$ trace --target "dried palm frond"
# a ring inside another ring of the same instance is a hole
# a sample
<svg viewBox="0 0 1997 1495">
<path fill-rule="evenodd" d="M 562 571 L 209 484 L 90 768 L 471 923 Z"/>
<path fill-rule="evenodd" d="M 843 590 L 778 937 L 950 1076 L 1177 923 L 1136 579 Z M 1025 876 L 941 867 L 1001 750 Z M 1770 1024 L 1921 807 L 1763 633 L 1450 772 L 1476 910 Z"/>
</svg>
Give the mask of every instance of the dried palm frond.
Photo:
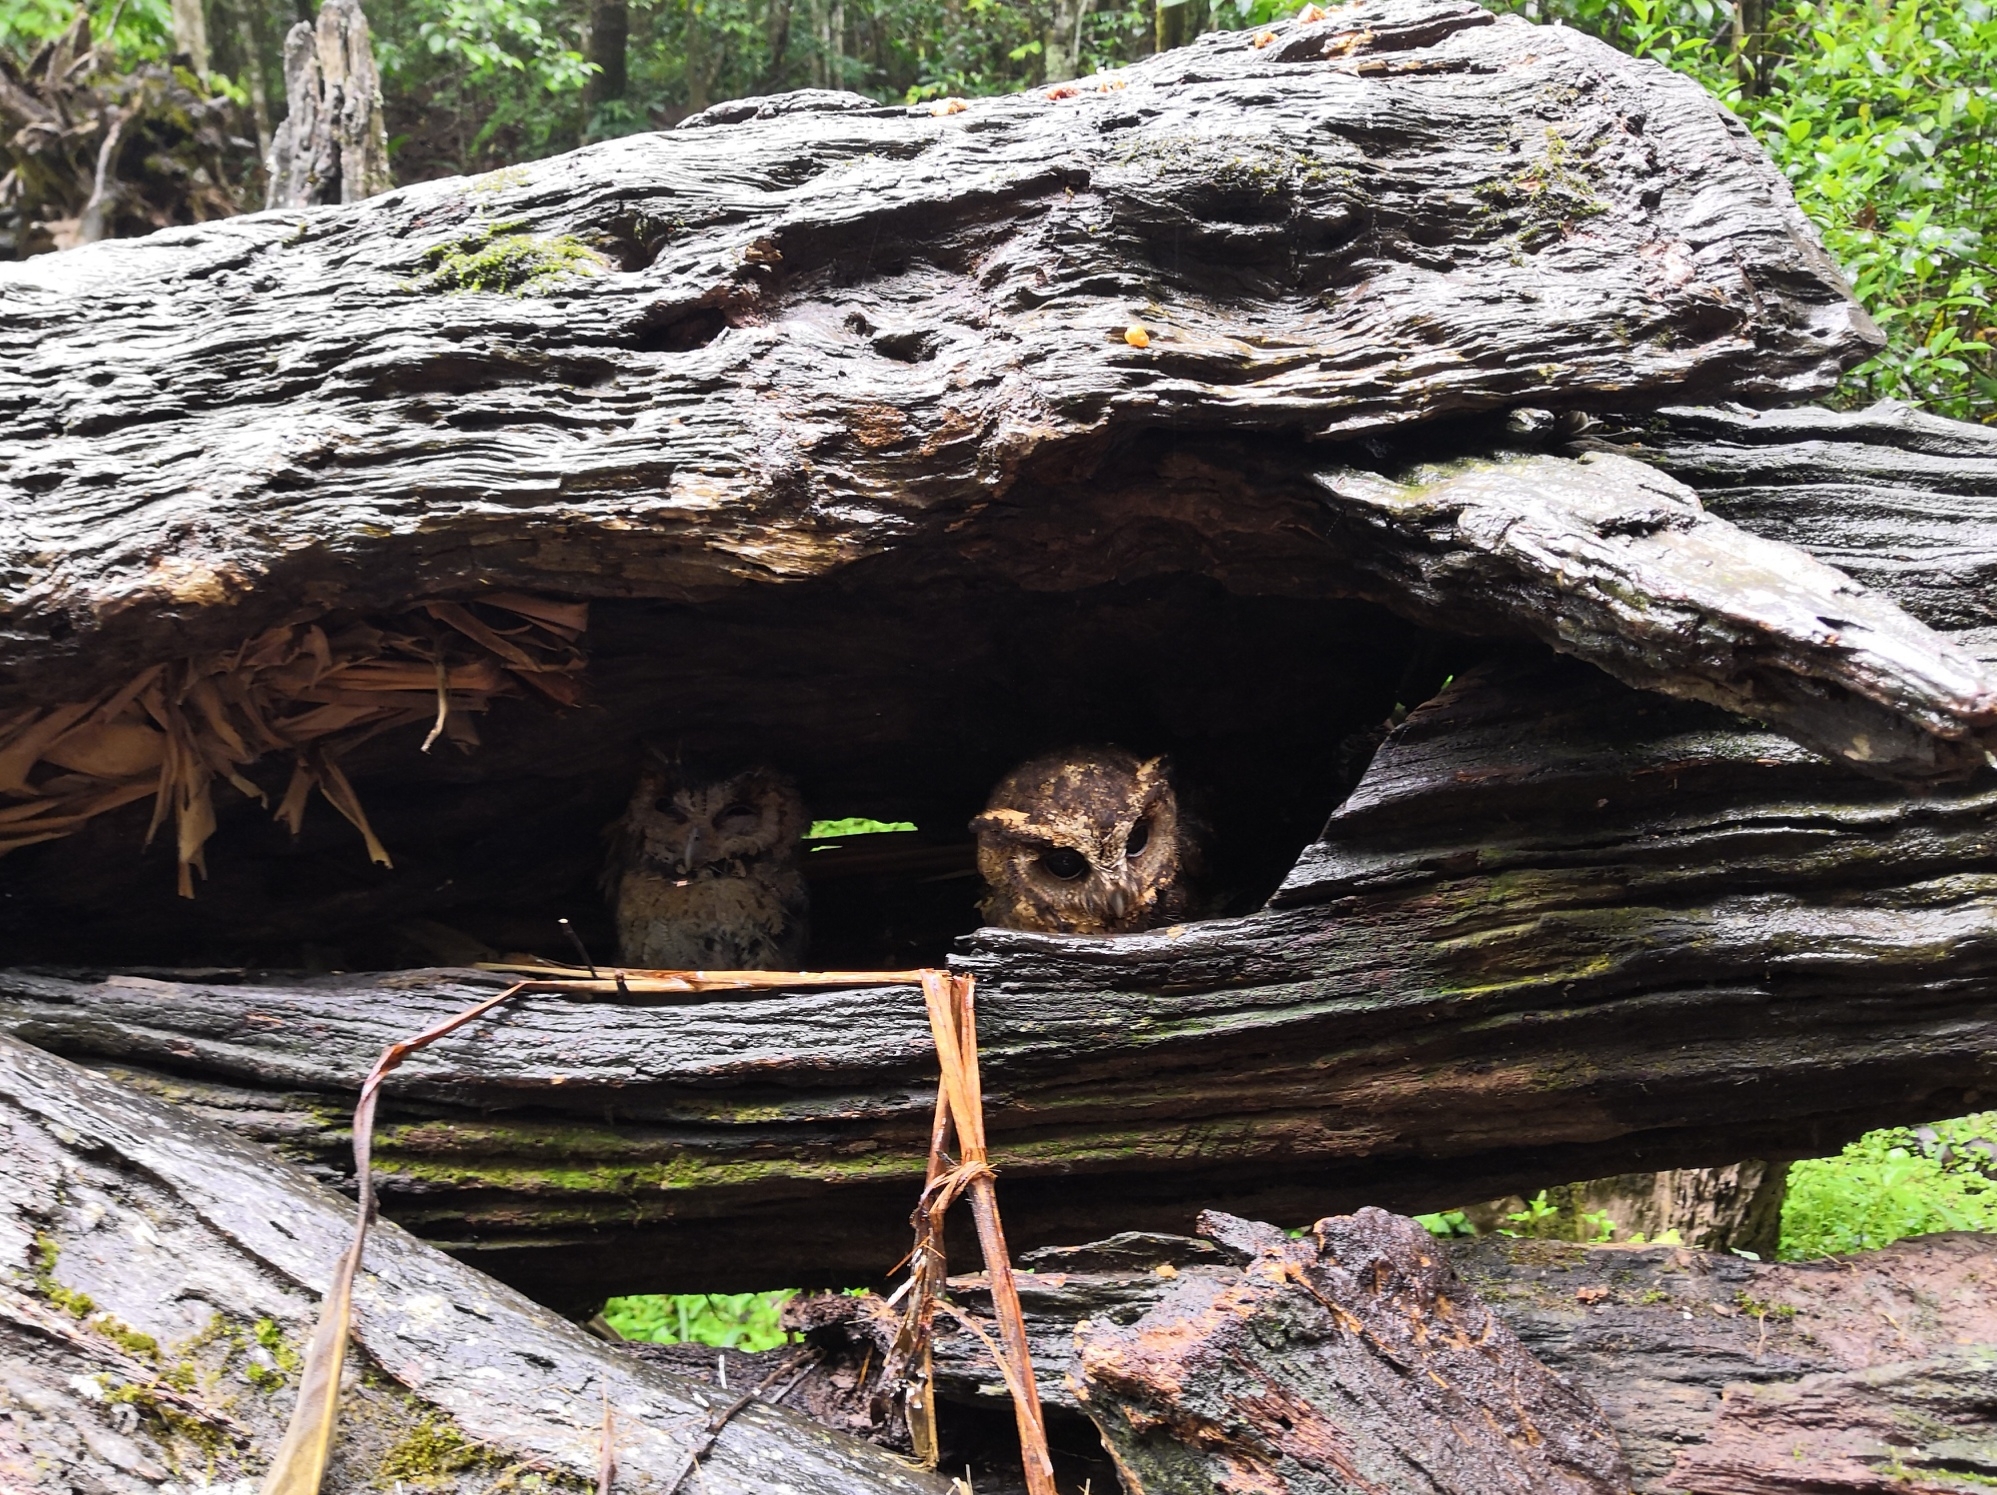
<svg viewBox="0 0 1997 1495">
<path fill-rule="evenodd" d="M 291 755 L 292 777 L 273 813 L 297 835 L 313 788 L 359 831 L 370 859 L 386 867 L 390 862 L 338 760 L 343 753 L 383 730 L 428 721 L 425 752 L 442 736 L 468 750 L 479 742 L 471 714 L 486 710 L 494 696 L 532 693 L 564 707 L 580 702 L 587 604 L 497 593 L 469 603 L 430 600 L 391 620 L 353 622 L 329 632 L 319 621 L 274 626 L 228 652 L 158 664 L 93 699 L 24 710 L 0 721 L 0 853 L 70 834 L 92 817 L 151 794 L 154 804 L 147 845 L 171 816 L 175 828 L 179 892 L 191 898 L 195 871 L 205 876 L 204 846 L 216 826 L 211 784 L 218 775 L 246 795 L 268 805 L 268 795 L 243 771 L 270 753 Z"/>
</svg>

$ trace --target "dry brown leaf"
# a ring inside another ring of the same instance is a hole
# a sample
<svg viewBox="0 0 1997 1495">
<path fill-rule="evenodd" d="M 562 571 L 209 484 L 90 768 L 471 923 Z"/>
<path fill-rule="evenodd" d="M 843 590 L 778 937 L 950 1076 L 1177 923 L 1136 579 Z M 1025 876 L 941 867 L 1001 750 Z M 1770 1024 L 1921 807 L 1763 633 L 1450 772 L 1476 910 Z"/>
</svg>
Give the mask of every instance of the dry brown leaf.
<svg viewBox="0 0 1997 1495">
<path fill-rule="evenodd" d="M 432 599 L 415 615 L 384 623 L 354 620 L 332 631 L 315 622 L 268 628 L 226 653 L 156 665 L 94 699 L 16 711 L 0 723 L 0 853 L 68 833 L 95 814 L 153 792 L 156 798 L 146 843 L 173 817 L 180 890 L 190 896 L 216 821 L 211 782 L 219 776 L 248 798 L 268 803 L 268 794 L 244 771 L 267 753 L 289 752 L 296 767 L 275 816 L 297 833 L 314 785 L 359 830 L 370 857 L 386 865 L 387 855 L 335 758 L 378 732 L 421 721 L 432 725 L 428 748 L 440 732 L 465 749 L 479 742 L 472 718 L 500 694 L 530 693 L 567 707 L 579 703 L 585 657 L 575 642 L 587 625 L 587 604 L 506 594 L 465 604 Z M 496 624 L 478 616 L 477 607 L 492 607 L 505 617 Z"/>
<path fill-rule="evenodd" d="M 28 788 L 28 774 L 45 749 L 91 711 L 97 703 L 88 701 L 54 707 L 23 729 L 5 749 L 0 751 L 0 792 L 25 792 Z"/>
<path fill-rule="evenodd" d="M 319 757 L 310 764 L 324 796 L 361 833 L 370 859 L 379 866 L 393 866 L 388 854 L 376 837 L 349 782 L 335 760 L 328 757 Z"/>
<path fill-rule="evenodd" d="M 163 734 L 143 721 L 128 716 L 104 722 L 95 713 L 55 741 L 40 755 L 43 761 L 101 779 L 124 779 L 156 770 L 166 750 Z"/>
<path fill-rule="evenodd" d="M 588 621 L 588 603 L 567 602 L 515 593 L 499 593 L 481 596 L 477 602 L 526 616 L 565 635 L 572 641 L 586 632 Z"/>
</svg>

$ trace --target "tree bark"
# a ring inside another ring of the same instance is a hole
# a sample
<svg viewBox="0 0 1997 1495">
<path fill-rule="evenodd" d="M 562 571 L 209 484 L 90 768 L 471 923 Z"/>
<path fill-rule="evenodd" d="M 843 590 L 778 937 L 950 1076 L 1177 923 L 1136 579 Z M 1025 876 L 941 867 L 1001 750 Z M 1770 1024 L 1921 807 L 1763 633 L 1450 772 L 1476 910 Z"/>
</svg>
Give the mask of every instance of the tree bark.
<svg viewBox="0 0 1997 1495">
<path fill-rule="evenodd" d="M 1271 1226 L 1208 1212 L 1201 1224 L 1241 1266 L 1237 1274 L 1184 1273 L 1174 1278 L 1135 1322 L 1096 1318 L 1075 1327 L 1071 1370 L 1078 1397 L 1115 1457 L 1126 1494 L 1240 1488 L 1290 1495 L 1324 1491 L 1370 1495 L 1628 1495 L 1629 1471 L 1614 1431 L 1596 1404 L 1533 1357 L 1485 1302 L 1465 1288 L 1421 1225 L 1376 1208 L 1324 1220 L 1298 1240 Z"/>
<path fill-rule="evenodd" d="M 1824 1153 L 1871 1126 L 1968 1111 L 1996 1087 L 1997 1018 L 1987 971 L 1997 959 L 1997 910 L 1983 884 L 1990 789 L 1973 786 L 1909 798 L 1703 708 L 1640 697 L 1587 669 L 1536 655 L 1470 672 L 1407 719 L 1265 911 L 1100 942 L 985 929 L 959 945 L 952 964 L 977 973 L 992 1143 L 1010 1235 L 1023 1247 L 1123 1228 L 1184 1228 L 1196 1202 L 1294 1223 L 1343 1200 L 1427 1210 L 1619 1172 Z M 390 1215 L 539 1293 L 741 1288 L 802 1281 L 860 1282 L 905 1250 L 903 1218 L 922 1177 L 934 1070 L 915 993 L 816 991 L 649 1009 L 529 998 L 504 1020 L 433 1047 L 398 1073 L 377 1154 Z M 198 1103 L 324 1167 L 341 1167 L 340 1108 L 381 1046 L 492 988 L 467 976 L 79 980 L 16 972 L 5 977 L 4 1023 L 19 1036 L 79 1056 L 211 1083 Z M 773 1223 L 804 1208 L 815 1224 L 807 1244 Z"/>
<path fill-rule="evenodd" d="M 1082 24 L 1090 8 L 1087 0 L 1055 0 L 1043 41 L 1044 77 L 1047 84 L 1060 83 L 1074 78 L 1080 73 L 1080 41 Z"/>
<path fill-rule="evenodd" d="M 210 55 L 204 0 L 171 0 L 171 26 L 175 51 L 187 56 L 192 70 L 198 75 L 204 75 L 209 71 Z"/>
<path fill-rule="evenodd" d="M 586 112 L 593 117 L 607 101 L 624 99 L 628 88 L 627 58 L 629 31 L 629 0 L 590 0 L 587 19 L 586 57 L 596 68 L 585 89 Z"/>
<path fill-rule="evenodd" d="M 1684 1244 L 1711 1251 L 1747 1251 L 1771 1260 L 1777 1252 L 1789 1164 L 1751 1160 L 1719 1167 L 1625 1174 L 1548 1188 L 1545 1202 L 1553 1213 L 1537 1220 L 1523 1198 L 1514 1196 L 1466 1208 L 1464 1213 L 1481 1233 L 1504 1231 L 1523 1236 L 1577 1241 L 1655 1241 L 1671 1232 Z"/>
<path fill-rule="evenodd" d="M 1927 1236 L 1836 1261 L 1780 1264 L 1682 1248 L 1606 1248 L 1497 1237 L 1432 1243 L 1464 1283 L 1463 1302 L 1482 1302 L 1529 1353 L 1607 1415 L 1641 1495 L 1792 1495 L 1826 1489 L 1880 1495 L 1906 1490 L 1942 1495 L 1997 1464 L 1997 1426 L 1990 1412 L 1990 1346 L 1997 1342 L 1997 1312 L 1984 1285 L 1997 1267 L 1997 1238 L 1969 1234 Z M 1085 1375 L 1088 1356 L 1167 1317 L 1189 1279 L 1209 1292 L 1269 1290 L 1236 1252 L 1207 1240 L 1127 1234 L 1088 1246 L 1052 1249 L 1027 1256 L 1019 1282 L 1044 1400 L 1058 1427 L 1084 1409 L 1068 1377 Z M 934 1361 L 947 1430 L 952 1410 L 989 1403 L 1001 1383 L 974 1335 L 941 1317 Z M 864 1349 L 842 1361 L 836 1304 L 811 1299 L 793 1310 L 850 1373 Z M 952 1278 L 954 1300 L 981 1324 L 990 1313 L 980 1277 Z M 1254 1374 L 1279 1366 L 1287 1342 L 1275 1337 L 1245 1357 Z M 1251 1439 L 1223 1437 L 1220 1446 L 1251 1454 Z M 1186 1416 L 1202 1401 L 1189 1389 Z"/>
<path fill-rule="evenodd" d="M 1530 404 L 1638 407 L 1665 400 L 1810 398 L 1879 344 L 1769 162 L 1692 86 L 1562 28 L 1536 29 L 1448 0 L 1280 27 L 1277 45 L 1229 32 L 1124 72 L 1124 87 L 981 103 L 947 117 L 821 94 L 684 133 L 602 145 L 478 183 L 426 183 L 347 214 L 251 217 L 137 250 L 105 247 L 0 283 L 36 312 L 0 328 L 6 491 L 37 526 L 0 532 L 7 700 L 46 699 L 208 641 L 223 649 L 298 603 L 368 609 L 500 580 L 535 591 L 693 599 L 821 575 L 946 536 L 959 520 L 1003 502 L 1058 513 L 1070 491 L 1177 434 L 1239 436 L 1310 469 L 1335 441 Z M 303 34 L 289 52 L 303 98 L 279 154 L 274 203 L 355 199 L 378 185 L 361 59 L 338 111 L 363 159 L 336 161 Z M 577 239 L 603 266 L 450 294 L 430 273 L 441 259 L 476 254 L 499 222 L 543 250 Z M 157 327 L 142 350 L 105 332 L 107 285 L 119 287 L 119 320 Z M 562 442 L 545 439 L 551 410 L 565 410 Z"/>
<path fill-rule="evenodd" d="M 237 44 L 242 56 L 242 80 L 248 94 L 259 147 L 259 159 L 268 171 L 273 139 L 267 88 L 267 74 L 260 22 L 255 6 L 248 0 L 235 0 L 233 7 Z"/>
<path fill-rule="evenodd" d="M 137 1495 L 188 1469 L 216 1482 L 256 1477 L 275 1450 L 292 1404 L 299 1352 L 317 1315 L 317 1298 L 353 1233 L 353 1207 L 258 1148 L 29 1047 L 0 1039 L 0 1125 L 9 1165 L 0 1178 L 0 1252 L 13 1280 L 0 1286 L 0 1349 L 11 1416 L 0 1436 L 0 1473 L 10 1491 L 59 1493 L 78 1488 Z M 534 1471 L 584 1487 L 596 1477 L 607 1426 L 621 1489 L 675 1489 L 716 1414 L 734 1400 L 622 1355 L 543 1309 L 384 1224 L 372 1232 L 355 1300 L 355 1368 L 325 1489 L 331 1495 L 373 1490 L 396 1477 L 466 1494 Z M 820 1495 L 940 1495 L 945 1483 L 777 1408 L 752 1405 L 725 1423 L 698 1465 L 704 1489 L 767 1491 L 775 1466 L 790 1487 Z"/>
<path fill-rule="evenodd" d="M 297 23 L 284 42 L 287 114 L 275 133 L 269 168 L 268 208 L 289 209 L 336 203 L 353 204 L 386 191 L 391 185 L 379 79 L 371 49 L 366 19 L 357 0 L 325 0 L 315 24 Z"/>
</svg>

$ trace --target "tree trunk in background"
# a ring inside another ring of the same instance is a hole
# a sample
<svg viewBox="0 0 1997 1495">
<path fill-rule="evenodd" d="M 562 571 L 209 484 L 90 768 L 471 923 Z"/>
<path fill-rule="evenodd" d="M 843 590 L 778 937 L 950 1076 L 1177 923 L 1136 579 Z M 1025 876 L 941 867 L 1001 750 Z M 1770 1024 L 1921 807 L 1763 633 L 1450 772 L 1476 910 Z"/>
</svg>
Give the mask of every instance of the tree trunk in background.
<svg viewBox="0 0 1997 1495">
<path fill-rule="evenodd" d="M 270 157 L 267 207 L 298 207 L 355 202 L 387 190 L 391 186 L 379 78 L 371 50 L 366 19 L 357 0 L 326 0 L 315 26 L 300 21 L 288 34 L 285 46 L 287 116 L 276 132 Z"/>
<path fill-rule="evenodd" d="M 1716 1251 L 1744 1250 L 1771 1259 L 1779 1246 L 1781 1211 L 1786 1192 L 1788 1163 L 1753 1160 L 1724 1166 L 1623 1174 L 1548 1188 L 1545 1199 L 1554 1212 L 1537 1220 L 1514 1221 L 1513 1216 L 1526 1213 L 1525 1200 L 1516 1196 L 1482 1204 L 1463 1211 L 1483 1234 L 1503 1229 L 1524 1235 L 1583 1241 L 1598 1239 L 1605 1216 L 1618 1243 L 1640 1236 L 1653 1241 L 1673 1230 L 1685 1245 Z"/>
<path fill-rule="evenodd" d="M 765 92 L 776 91 L 781 87 L 788 52 L 792 11 L 792 0 L 773 0 L 769 16 L 769 50 L 767 66 L 762 85 Z"/>
<path fill-rule="evenodd" d="M 629 29 L 628 0 L 590 0 L 586 26 L 586 57 L 597 68 L 585 88 L 585 114 L 592 119 L 608 101 L 624 99 L 628 86 L 627 60 Z"/>
<path fill-rule="evenodd" d="M 204 10 L 202 0 L 171 0 L 171 26 L 175 50 L 188 56 L 193 70 L 197 75 L 206 75 L 210 66 L 210 54 Z"/>
<path fill-rule="evenodd" d="M 240 80 L 248 94 L 258 139 L 259 159 L 268 165 L 272 141 L 272 131 L 261 30 L 250 0 L 234 0 L 235 35 L 240 55 Z"/>
<path fill-rule="evenodd" d="M 1089 7 L 1085 0 L 1055 0 L 1050 23 L 1044 42 L 1045 80 L 1051 84 L 1075 78 L 1080 70 L 1080 30 Z"/>
<path fill-rule="evenodd" d="M 709 57 L 706 34 L 698 4 L 689 2 L 686 14 L 684 39 L 685 73 L 688 111 L 696 114 L 706 109 L 711 102 L 711 82 L 712 66 Z"/>
<path fill-rule="evenodd" d="M 1190 43 L 1205 29 L 1208 13 L 1207 0 L 1180 0 L 1169 4 L 1160 0 L 1155 13 L 1155 47 L 1159 53 Z"/>
<path fill-rule="evenodd" d="M 1735 0 L 1732 10 L 1732 29 L 1735 52 L 1735 66 L 1744 97 L 1751 98 L 1762 96 L 1767 91 L 1766 60 L 1767 56 L 1768 0 Z"/>
<path fill-rule="evenodd" d="M 1685 1244 L 1717 1251 L 1745 1250 L 1772 1260 L 1779 1244 L 1781 1209 L 1786 1192 L 1788 1164 L 1752 1160 L 1719 1168 L 1685 1169 L 1608 1178 L 1573 1186 L 1575 1207 L 1580 1211 L 1608 1215 L 1620 1239 L 1639 1233 L 1651 1239 L 1674 1229 Z"/>
</svg>

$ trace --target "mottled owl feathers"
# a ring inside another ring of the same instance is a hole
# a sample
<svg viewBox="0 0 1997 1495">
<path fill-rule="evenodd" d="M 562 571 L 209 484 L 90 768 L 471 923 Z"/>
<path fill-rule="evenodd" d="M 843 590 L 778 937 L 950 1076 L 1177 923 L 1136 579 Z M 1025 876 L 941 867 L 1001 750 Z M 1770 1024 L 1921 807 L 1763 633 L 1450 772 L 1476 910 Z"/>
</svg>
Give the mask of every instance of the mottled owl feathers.
<svg viewBox="0 0 1997 1495">
<path fill-rule="evenodd" d="M 988 890 L 982 906 L 987 922 L 1000 927 L 1077 934 L 1123 934 L 1184 919 L 1196 852 L 1164 758 L 1145 759 L 1118 747 L 1077 748 L 1036 758 L 1014 769 L 994 788 L 984 812 L 971 822 L 978 841 L 978 865 Z"/>
<path fill-rule="evenodd" d="M 801 838 L 807 826 L 804 804 L 792 779 L 763 765 L 723 774 L 707 773 L 648 749 L 646 766 L 616 831 L 604 882 L 615 912 L 621 964 L 648 969 L 798 969 L 807 954 L 809 900 L 801 870 Z"/>
</svg>

